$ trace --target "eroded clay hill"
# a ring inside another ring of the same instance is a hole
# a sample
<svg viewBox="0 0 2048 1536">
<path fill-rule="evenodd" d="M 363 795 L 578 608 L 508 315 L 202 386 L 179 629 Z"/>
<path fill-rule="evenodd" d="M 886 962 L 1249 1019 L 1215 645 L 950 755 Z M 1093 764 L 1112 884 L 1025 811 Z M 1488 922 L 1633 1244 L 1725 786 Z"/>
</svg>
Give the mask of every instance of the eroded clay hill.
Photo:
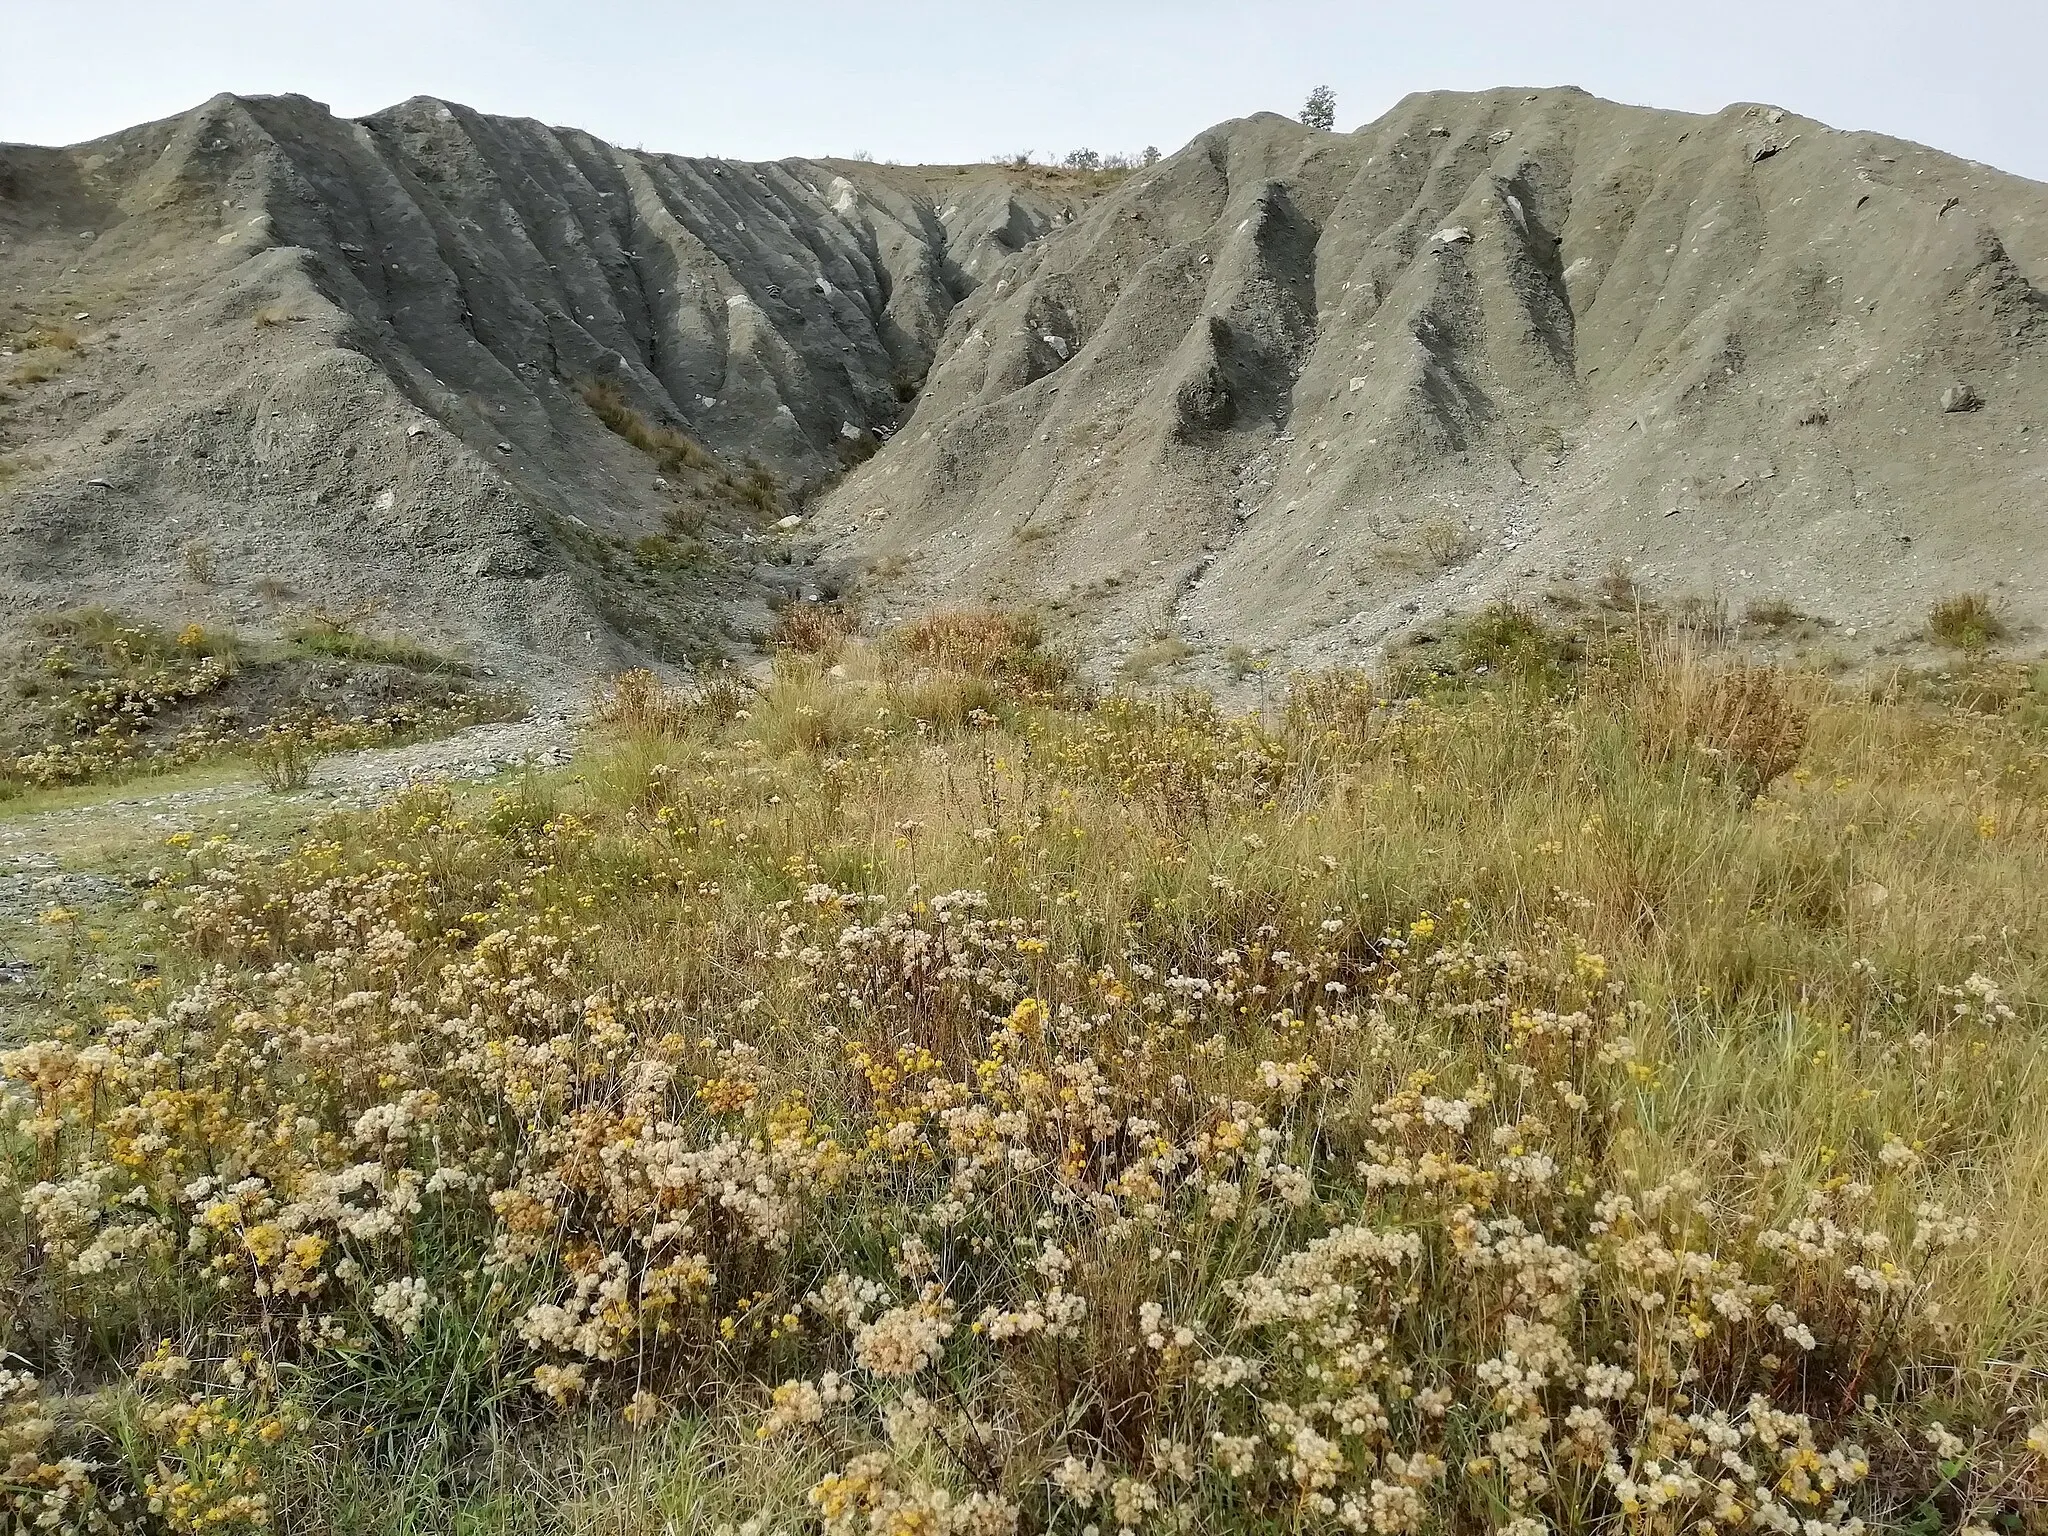
<svg viewBox="0 0 2048 1536">
<path fill-rule="evenodd" d="M 219 98 L 186 115 L 71 149 L 0 148 L 0 451 L 0 611 L 12 616 L 90 601 L 174 617 L 217 616 L 256 626 L 300 606 L 355 613 L 513 665 L 597 666 L 634 650 L 677 656 L 731 647 L 793 578 L 776 524 L 792 490 L 870 447 L 920 385 L 953 307 L 981 278 L 1077 207 L 1089 188 L 1053 175 L 794 161 L 758 165 L 627 152 L 584 135 L 423 99 L 353 122 L 303 98 Z M 664 469 L 600 422 L 583 393 L 596 380 L 650 428 L 677 432 L 709 452 Z"/>
<path fill-rule="evenodd" d="M 1105 664 L 1165 636 L 1200 661 L 1243 646 L 1294 664 L 1370 657 L 1448 609 L 1580 591 L 1623 561 L 1648 591 L 1782 602 L 1833 622 L 1830 643 L 1861 651 L 1911 635 L 1937 597 L 1991 591 L 2028 644 L 2048 596 L 2048 188 L 1910 145 L 1742 105 L 1708 118 L 1619 106 L 1570 90 L 1417 96 L 1354 134 L 1317 134 L 1271 115 L 1226 124 L 1122 182 L 1038 171 L 679 159 L 424 99 L 354 122 L 301 98 L 234 98 L 74 149 L 0 148 L 0 616 L 87 603 L 258 629 L 320 607 L 531 672 L 743 651 L 778 599 L 856 587 L 871 618 L 983 599 L 1051 606 Z M 860 466 L 819 502 L 798 499 L 850 463 Z"/>
<path fill-rule="evenodd" d="M 986 595 L 1050 601 L 1119 648 L 1167 634 L 1196 648 L 1270 644 L 1291 660 L 1360 659 L 1448 608 L 1585 587 L 1621 560 L 1658 592 L 1789 601 L 1863 647 L 1916 630 L 1930 601 L 1966 588 L 1992 591 L 2024 629 L 2048 599 L 2048 188 L 1910 145 L 1748 105 L 1701 117 L 1623 107 L 1571 90 L 1416 96 L 1356 134 L 1315 134 L 1271 115 L 1219 126 L 1029 248 L 954 313 L 917 410 L 884 452 L 839 489 L 822 519 L 832 557 L 863 571 L 884 608 Z"/>
</svg>

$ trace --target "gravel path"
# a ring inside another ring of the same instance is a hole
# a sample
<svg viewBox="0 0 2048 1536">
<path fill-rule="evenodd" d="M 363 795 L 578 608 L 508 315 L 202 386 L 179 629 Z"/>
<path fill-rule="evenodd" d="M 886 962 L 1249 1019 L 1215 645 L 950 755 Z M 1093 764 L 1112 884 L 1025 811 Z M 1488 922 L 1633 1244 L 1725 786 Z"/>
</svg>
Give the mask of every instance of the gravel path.
<svg viewBox="0 0 2048 1536">
<path fill-rule="evenodd" d="M 527 765 L 550 768 L 566 764 L 574 753 L 576 723 L 564 712 L 512 722 L 477 726 L 445 738 L 400 746 L 339 754 L 316 763 L 308 793 L 363 803 L 376 800 L 413 785 L 442 782 L 475 782 L 490 778 L 506 768 Z"/>
<path fill-rule="evenodd" d="M 568 763 L 576 745 L 576 723 L 567 713 L 552 713 L 514 722 L 480 725 L 448 737 L 400 746 L 339 753 L 316 762 L 307 790 L 275 797 L 252 778 L 198 788 L 135 794 L 0 821 L 0 987 L 24 978 L 23 963 L 8 957 L 4 930 L 55 906 L 75 907 L 104 900 L 121 892 L 121 883 L 104 875 L 62 869 L 59 851 L 100 829 L 151 830 L 166 835 L 189 826 L 197 817 L 254 801 L 299 803 L 311 810 L 373 804 L 413 785 L 447 782 L 479 782 L 522 764 L 548 768 Z"/>
</svg>

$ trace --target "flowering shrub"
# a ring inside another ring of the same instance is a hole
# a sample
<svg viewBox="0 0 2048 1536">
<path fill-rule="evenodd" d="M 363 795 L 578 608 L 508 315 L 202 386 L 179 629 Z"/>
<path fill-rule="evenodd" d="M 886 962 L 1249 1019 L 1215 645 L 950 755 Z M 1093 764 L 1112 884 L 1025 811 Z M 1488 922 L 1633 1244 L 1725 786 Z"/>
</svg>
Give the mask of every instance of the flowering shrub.
<svg viewBox="0 0 2048 1536">
<path fill-rule="evenodd" d="M 20 1314 L 5 1343 L 48 1375 L 60 1339 L 90 1338 L 133 1407 L 119 1443 L 55 1409 L 9 1410 L 9 1517 L 55 1508 L 191 1531 L 319 1520 L 323 1446 L 386 1465 L 435 1445 L 605 1421 L 640 1436 L 670 1416 L 739 1423 L 724 1465 L 804 1468 L 785 1526 L 841 1534 L 1041 1531 L 1771 1529 L 1808 1535 L 2038 1519 L 2048 1433 L 2026 1375 L 1996 1362 L 1959 1308 L 2013 1226 L 1991 1179 L 2000 1131 L 1914 1110 L 1957 1100 L 2033 1014 L 1974 958 L 1926 985 L 1850 972 L 1802 988 L 1818 1029 L 1666 979 L 1706 959 L 1548 878 L 1390 912 L 1370 887 L 1408 817 L 1449 844 L 1415 779 L 1471 732 L 1498 749 L 1488 703 L 1384 715 L 1349 686 L 1330 731 L 1300 708 L 1278 735 L 1191 703 L 1037 707 L 945 746 L 887 718 L 825 757 L 764 748 L 746 716 L 599 763 L 582 798 L 475 806 L 420 792 L 279 854 L 202 845 L 183 880 L 171 937 L 189 961 L 175 986 L 99 962 L 41 1034 L 0 1052 L 19 1239 L 0 1257 Z M 1645 792 L 1697 794 L 1718 835 L 1784 839 L 1794 799 L 1752 807 L 1645 763 Z M 1589 793 L 1563 742 L 1598 723 L 1551 710 L 1520 727 L 1558 795 Z M 1801 1042 L 1779 1081 L 1715 1079 L 1731 1029 Z M 1796 1079 L 1827 1122 L 1759 1135 Z M 1858 1064 L 1831 1094 L 1831 1052 Z M 1586 842 L 1609 835 L 1568 801 Z"/>
</svg>

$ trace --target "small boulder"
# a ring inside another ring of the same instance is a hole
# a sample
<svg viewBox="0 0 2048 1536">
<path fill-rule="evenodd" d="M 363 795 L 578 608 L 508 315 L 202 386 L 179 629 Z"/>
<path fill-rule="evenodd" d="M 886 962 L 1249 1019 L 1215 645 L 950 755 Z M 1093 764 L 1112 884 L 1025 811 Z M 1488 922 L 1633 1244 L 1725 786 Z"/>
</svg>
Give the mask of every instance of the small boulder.
<svg viewBox="0 0 2048 1536">
<path fill-rule="evenodd" d="M 1976 411 L 1984 405 L 1982 398 L 1973 386 L 1966 382 L 1957 382 L 1943 391 L 1940 402 L 1942 412 L 1947 413 L 1960 413 Z"/>
</svg>

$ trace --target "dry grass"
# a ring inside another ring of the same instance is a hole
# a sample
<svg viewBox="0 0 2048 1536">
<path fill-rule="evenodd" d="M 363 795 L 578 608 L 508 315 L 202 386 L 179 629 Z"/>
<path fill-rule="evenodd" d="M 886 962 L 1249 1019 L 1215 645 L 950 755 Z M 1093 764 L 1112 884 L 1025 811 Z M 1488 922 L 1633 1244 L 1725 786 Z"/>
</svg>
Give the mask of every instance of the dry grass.
<svg viewBox="0 0 2048 1536">
<path fill-rule="evenodd" d="M 728 498 L 765 516 L 779 512 L 781 502 L 782 486 L 772 470 L 756 462 L 750 462 L 743 475 L 722 474 L 717 482 L 720 489 Z"/>
<path fill-rule="evenodd" d="M 69 354 L 78 352 L 82 340 L 74 329 L 62 324 L 37 324 L 24 331 L 10 334 L 5 338 L 8 344 L 23 354 L 7 377 L 7 382 L 14 387 L 24 387 L 50 381 L 61 373 Z"/>
<path fill-rule="evenodd" d="M 1598 596 L 1607 607 L 1620 612 L 1629 613 L 1638 612 L 1648 605 L 1647 595 L 1637 580 L 1629 563 L 1618 560 L 1611 564 L 1597 584 Z"/>
<path fill-rule="evenodd" d="M 211 544 L 203 540 L 189 540 L 180 547 L 180 561 L 188 577 L 196 584 L 203 587 L 213 586 L 217 575 L 216 556 Z"/>
<path fill-rule="evenodd" d="M 566 776 L 470 806 L 431 792 L 319 828 L 294 850 L 195 849 L 146 953 L 51 919 L 76 958 L 0 1063 L 7 1100 L 0 1346 L 51 1379 L 0 1404 L 16 1499 L 174 1487 L 195 1525 L 236 1531 L 233 1499 L 262 1495 L 279 1529 L 645 1532 L 984 1533 L 1639 1532 L 2035 1530 L 2045 1515 L 2048 1142 L 2048 749 L 2027 715 L 1872 701 L 1670 643 L 1564 658 L 1516 612 L 1494 613 L 1475 644 L 1547 658 L 1391 699 L 1360 673 L 1295 678 L 1276 720 L 1230 717 L 1200 697 L 1079 699 L 1035 687 L 1044 638 L 1028 619 L 969 611 L 842 650 L 841 677 L 795 652 L 745 707 L 696 710 L 650 677 L 614 685 L 613 732 Z M 926 685 L 978 691 L 955 733 L 899 706 Z"/>
<path fill-rule="evenodd" d="M 1289 681 L 1282 719 L 1284 732 L 1297 739 L 1332 733 L 1347 741 L 1363 741 L 1371 736 L 1385 720 L 1380 691 L 1371 676 L 1357 669 L 1333 669 L 1328 671 L 1296 674 Z"/>
<path fill-rule="evenodd" d="M 599 722 L 626 732 L 665 735 L 680 735 L 693 717 L 692 702 L 686 694 L 666 683 L 650 669 L 633 669 L 616 676 L 599 693 L 592 711 Z"/>
<path fill-rule="evenodd" d="M 834 444 L 835 457 L 842 469 L 851 470 L 870 460 L 880 451 L 881 441 L 871 432 L 864 430 L 849 438 L 842 435 Z"/>
<path fill-rule="evenodd" d="M 609 430 L 654 459 L 659 467 L 671 473 L 686 469 L 709 469 L 715 461 L 699 443 L 671 427 L 650 425 L 628 402 L 621 388 L 611 380 L 590 380 L 581 387 L 581 397 Z"/>
<path fill-rule="evenodd" d="M 1661 759 L 1693 763 L 1714 778 L 1754 797 L 1797 764 L 1807 741 L 1813 709 L 1811 690 L 1774 668 L 1724 660 L 1685 644 L 1663 644 L 1628 679 L 1630 709 L 1642 720 L 1647 747 Z"/>
<path fill-rule="evenodd" d="M 914 562 L 911 557 L 903 554 L 891 554 L 876 557 L 868 561 L 864 574 L 865 579 L 879 586 L 885 586 L 898 580 L 912 568 Z"/>
<path fill-rule="evenodd" d="M 1127 681 L 1141 684 L 1150 682 L 1162 671 L 1171 671 L 1193 654 L 1193 648 L 1176 636 L 1156 636 L 1137 647 L 1119 664 L 1118 674 Z"/>
<path fill-rule="evenodd" d="M 266 786 L 274 792 L 281 793 L 297 791 L 307 787 L 318 751 L 310 732 L 293 725 L 281 725 L 262 730 L 248 748 L 248 755 Z"/>
<path fill-rule="evenodd" d="M 1477 534 L 1461 525 L 1446 519 L 1436 519 L 1426 524 L 1419 535 L 1420 546 L 1427 561 L 1437 566 L 1447 568 L 1462 564 L 1474 556 L 1482 546 Z"/>
<path fill-rule="evenodd" d="M 786 605 L 780 612 L 768 638 L 778 648 L 829 659 L 835 658 L 846 641 L 858 628 L 859 620 L 856 612 L 840 604 L 797 601 Z"/>
<path fill-rule="evenodd" d="M 665 681 L 648 669 L 636 669 L 617 675 L 601 687 L 593 700 L 592 715 L 599 723 L 627 737 L 682 737 L 695 730 L 720 727 L 743 713 L 750 694 L 737 678 L 723 671 L 709 675 L 694 695 Z"/>
<path fill-rule="evenodd" d="M 1048 693 L 1071 684 L 1078 674 L 1072 659 L 1048 649 L 1041 623 L 1033 615 L 990 609 L 944 611 L 918 619 L 890 633 L 884 647 L 911 667 L 958 673 L 980 678 L 1016 681 Z"/>
</svg>

